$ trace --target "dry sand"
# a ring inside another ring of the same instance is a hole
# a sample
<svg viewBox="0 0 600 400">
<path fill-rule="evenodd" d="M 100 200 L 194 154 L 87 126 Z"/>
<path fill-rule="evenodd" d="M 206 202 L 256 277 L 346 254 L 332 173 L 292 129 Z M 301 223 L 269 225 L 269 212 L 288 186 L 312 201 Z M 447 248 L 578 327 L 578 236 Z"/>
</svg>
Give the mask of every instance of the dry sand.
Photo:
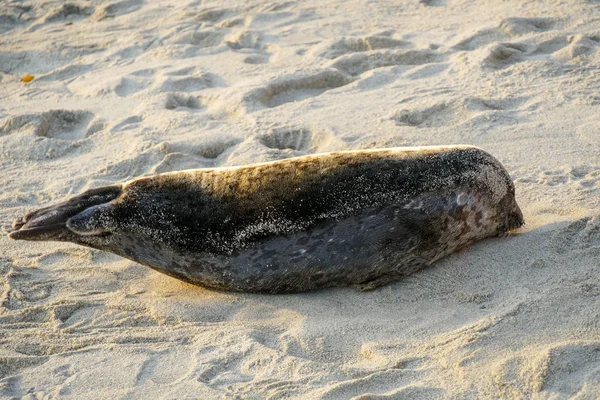
<svg viewBox="0 0 600 400">
<path fill-rule="evenodd" d="M 70 244 L 16 242 L 0 236 L 1 307 L 0 312 L 0 398 L 253 399 L 560 398 L 600 398 L 600 8 L 597 1 L 471 1 L 467 0 L 353 1 L 78 1 L 0 1 L 0 220 L 4 224 L 36 207 L 63 200 L 86 189 L 158 172 L 249 163 L 324 151 L 412 145 L 471 143 L 490 152 L 503 162 L 514 179 L 527 226 L 511 237 L 484 241 L 404 280 L 366 294 L 350 288 L 277 296 L 220 293 L 188 285 L 116 256 Z M 30 84 L 19 81 L 26 73 L 36 77 Z"/>
</svg>

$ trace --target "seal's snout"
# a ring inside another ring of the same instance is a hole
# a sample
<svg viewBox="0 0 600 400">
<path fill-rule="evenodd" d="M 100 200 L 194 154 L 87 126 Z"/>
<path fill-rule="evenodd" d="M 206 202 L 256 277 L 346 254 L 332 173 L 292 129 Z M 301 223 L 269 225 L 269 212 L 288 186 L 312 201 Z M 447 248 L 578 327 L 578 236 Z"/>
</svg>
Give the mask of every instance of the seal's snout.
<svg viewBox="0 0 600 400">
<path fill-rule="evenodd" d="M 520 209 L 516 204 L 515 207 L 513 211 L 509 213 L 508 217 L 507 218 L 507 226 L 508 230 L 512 230 L 517 229 L 524 225 L 524 220 L 523 215 Z"/>
<path fill-rule="evenodd" d="M 509 231 L 517 229 L 524 225 L 524 220 L 522 212 L 515 199 L 513 191 L 504 197 L 497 205 L 499 221 L 498 233 L 500 236 Z"/>
<path fill-rule="evenodd" d="M 503 233 L 517 229 L 524 225 L 524 220 L 522 212 L 516 202 L 514 202 L 513 206 L 510 211 L 506 215 L 505 219 L 503 222 L 501 227 L 500 232 Z"/>
<path fill-rule="evenodd" d="M 79 196 L 70 199 L 62 203 L 36 210 L 27 214 L 21 218 L 16 219 L 12 225 L 12 229 L 7 230 L 8 235 L 11 239 L 20 240 L 58 240 L 56 241 L 68 240 L 72 233 L 67 226 L 67 222 L 72 217 L 76 216 L 86 210 L 111 201 L 118 197 L 121 191 L 121 186 L 110 186 L 91 190 Z"/>
</svg>

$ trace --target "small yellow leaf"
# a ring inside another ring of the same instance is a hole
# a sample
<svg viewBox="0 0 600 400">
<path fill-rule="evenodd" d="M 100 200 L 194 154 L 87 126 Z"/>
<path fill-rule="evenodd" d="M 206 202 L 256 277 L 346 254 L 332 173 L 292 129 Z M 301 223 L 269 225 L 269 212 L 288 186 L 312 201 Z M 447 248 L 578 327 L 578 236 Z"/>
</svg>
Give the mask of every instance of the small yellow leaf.
<svg viewBox="0 0 600 400">
<path fill-rule="evenodd" d="M 31 82 L 34 78 L 34 76 L 27 74 L 25 75 L 21 78 L 22 83 L 23 82 Z"/>
</svg>

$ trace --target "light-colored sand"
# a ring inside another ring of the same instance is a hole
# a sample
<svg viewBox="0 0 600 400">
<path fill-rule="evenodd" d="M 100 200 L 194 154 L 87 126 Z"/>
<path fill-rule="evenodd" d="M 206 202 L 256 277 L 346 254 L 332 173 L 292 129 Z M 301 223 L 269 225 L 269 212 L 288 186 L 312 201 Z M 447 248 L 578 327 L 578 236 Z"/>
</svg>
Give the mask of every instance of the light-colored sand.
<svg viewBox="0 0 600 400">
<path fill-rule="evenodd" d="M 39 398 L 358 399 L 453 398 L 598 398 L 600 394 L 600 12 L 597 1 L 444 1 L 180 1 L 7 1 L 0 3 L 0 221 L 5 224 L 28 211 L 95 187 L 158 172 L 265 161 L 321 151 L 397 146 L 465 143 L 483 147 L 504 163 L 514 179 L 527 224 L 516 236 L 484 241 L 404 280 L 369 293 L 340 289 L 285 296 L 241 295 L 210 291 L 187 285 L 111 254 L 67 244 L 18 242 L 0 237 L 1 308 L 0 313 L 0 398 Z M 29 84 L 18 81 L 27 73 L 36 76 Z"/>
</svg>

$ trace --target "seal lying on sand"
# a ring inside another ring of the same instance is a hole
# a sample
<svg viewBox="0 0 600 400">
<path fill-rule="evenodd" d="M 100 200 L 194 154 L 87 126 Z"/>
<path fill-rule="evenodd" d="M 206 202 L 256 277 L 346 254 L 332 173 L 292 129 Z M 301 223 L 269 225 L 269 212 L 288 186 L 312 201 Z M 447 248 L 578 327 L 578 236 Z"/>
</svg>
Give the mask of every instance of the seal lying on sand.
<svg viewBox="0 0 600 400">
<path fill-rule="evenodd" d="M 14 222 L 9 234 L 12 239 L 66 241 L 115 253 L 187 282 L 221 290 L 276 293 L 301 291 L 334 286 L 358 285 L 363 289 L 371 289 L 414 272 L 480 239 L 500 235 L 523 224 L 522 214 L 516 202 L 513 183 L 503 166 L 488 153 L 471 146 L 447 146 L 385 149 L 326 153 L 246 166 L 180 171 L 136 179 L 122 184 L 93 189 L 62 203 L 35 211 Z"/>
</svg>

